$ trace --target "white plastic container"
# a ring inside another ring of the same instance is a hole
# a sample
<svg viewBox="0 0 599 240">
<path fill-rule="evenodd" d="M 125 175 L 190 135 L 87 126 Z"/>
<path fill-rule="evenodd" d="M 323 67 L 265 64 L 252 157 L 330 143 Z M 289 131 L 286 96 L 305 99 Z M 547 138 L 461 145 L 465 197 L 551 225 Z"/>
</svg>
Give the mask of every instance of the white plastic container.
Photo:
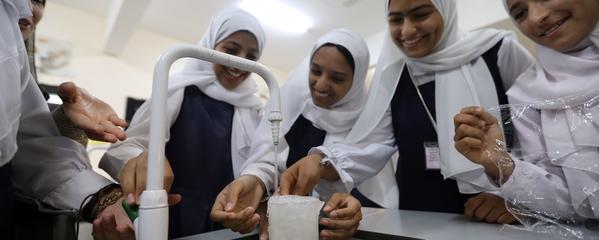
<svg viewBox="0 0 599 240">
<path fill-rule="evenodd" d="M 317 198 L 304 196 L 274 196 L 269 199 L 268 204 L 268 212 L 269 224 L 268 229 L 269 235 L 269 239 L 274 240 L 317 240 L 319 235 L 318 230 L 319 213 L 324 203 Z"/>
</svg>

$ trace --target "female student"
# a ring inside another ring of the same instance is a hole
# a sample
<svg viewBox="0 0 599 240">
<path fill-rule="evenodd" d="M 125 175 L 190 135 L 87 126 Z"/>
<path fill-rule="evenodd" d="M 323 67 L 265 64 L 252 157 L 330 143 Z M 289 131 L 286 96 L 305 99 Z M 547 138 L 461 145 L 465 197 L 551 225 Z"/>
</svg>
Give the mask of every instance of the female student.
<svg viewBox="0 0 599 240">
<path fill-rule="evenodd" d="M 275 150 L 272 142 L 269 122 L 263 118 L 252 143 L 251 155 L 241 177 L 222 191 L 216 202 L 212 213 L 213 219 L 221 221 L 234 230 L 243 232 L 253 229 L 260 219 L 252 213 L 265 191 L 275 190 L 278 173 L 295 164 L 306 156 L 310 148 L 342 141 L 351 129 L 363 105 L 365 94 L 364 84 L 369 62 L 369 52 L 364 40 L 349 30 L 337 29 L 326 34 L 317 41 L 309 57 L 297 68 L 292 73 L 281 89 L 283 121 L 281 130 L 282 136 L 277 151 L 277 158 L 272 154 Z M 321 232 L 321 237 L 329 239 L 346 238 L 354 234 L 361 218 L 360 203 L 348 194 L 334 194 L 334 188 L 327 191 L 320 192 L 322 199 L 330 199 L 325 210 L 330 218 L 320 222 L 330 228 Z M 306 171 L 320 171 L 326 173 L 335 170 L 318 161 L 312 161 L 311 168 Z M 249 214 L 233 219 L 227 217 L 247 210 Z M 297 195 L 305 195 L 309 192 L 296 192 Z M 249 205 L 252 209 L 243 209 Z M 278 171 L 273 168 L 276 164 Z"/>
<path fill-rule="evenodd" d="M 256 94 L 257 86 L 252 79 L 248 79 L 250 72 L 199 60 L 190 60 L 181 72 L 171 76 L 169 84 L 169 95 L 167 104 L 167 118 L 170 123 L 165 149 L 166 159 L 166 189 L 172 184 L 171 193 L 180 194 L 184 200 L 180 204 L 170 207 L 169 226 L 169 238 L 175 238 L 219 229 L 220 227 L 209 220 L 209 211 L 219 191 L 240 174 L 241 168 L 247 157 L 251 137 L 259 121 L 262 105 Z M 149 105 L 150 99 L 137 111 L 127 132 L 129 137 L 126 141 L 111 146 L 101 161 L 100 166 L 116 179 L 120 180 L 129 203 L 135 202 L 145 185 L 145 169 L 147 165 L 147 150 L 149 130 Z M 259 59 L 265 45 L 265 35 L 259 21 L 247 12 L 237 9 L 227 9 L 214 16 L 199 45 L 200 46 L 255 61 Z M 176 180 L 172 180 L 173 174 L 177 176 Z"/>
<path fill-rule="evenodd" d="M 491 141 L 504 140 L 497 132 L 500 126 L 496 119 L 482 108 L 472 107 L 464 108 L 456 117 L 456 149 L 473 162 L 482 165 L 490 178 L 499 179 L 499 169 L 497 165 L 501 160 L 502 179 L 500 191 L 503 197 L 511 203 L 519 202 L 517 207 L 557 218 L 566 218 L 574 220 L 590 218 L 599 219 L 599 173 L 597 148 L 599 147 L 595 100 L 599 91 L 599 3 L 595 0 L 551 0 L 542 2 L 523 0 L 505 0 L 506 8 L 520 30 L 537 44 L 536 65 L 521 75 L 507 92 L 510 102 L 530 105 L 532 110 L 514 121 L 521 145 L 522 155 L 520 159 L 503 151 L 496 150 L 497 144 Z M 477 125 L 472 121 L 483 121 L 485 126 Z"/>
<path fill-rule="evenodd" d="M 375 76 L 364 110 L 344 143 L 330 145 L 312 150 L 312 154 L 318 154 L 333 163 L 341 181 L 348 191 L 380 171 L 395 151 L 399 151 L 399 159 L 396 171 L 396 180 L 399 187 L 399 209 L 450 212 L 465 212 L 464 206 L 469 196 L 460 193 L 476 193 L 492 187 L 481 167 L 470 163 L 453 148 L 453 117 L 462 107 L 476 104 L 489 107 L 507 103 L 505 91 L 513 82 L 531 63 L 529 55 L 508 32 L 489 30 L 463 32 L 458 29 L 456 0 L 393 0 L 385 2 L 389 31 L 377 66 L 378 72 Z M 475 215 L 479 220 L 506 222 L 513 221 L 499 197 L 484 192 L 468 204 L 466 211 L 467 216 Z M 293 188 L 307 184 L 297 181 L 287 184 Z M 310 174 L 297 171 L 295 175 L 306 175 Z"/>
</svg>

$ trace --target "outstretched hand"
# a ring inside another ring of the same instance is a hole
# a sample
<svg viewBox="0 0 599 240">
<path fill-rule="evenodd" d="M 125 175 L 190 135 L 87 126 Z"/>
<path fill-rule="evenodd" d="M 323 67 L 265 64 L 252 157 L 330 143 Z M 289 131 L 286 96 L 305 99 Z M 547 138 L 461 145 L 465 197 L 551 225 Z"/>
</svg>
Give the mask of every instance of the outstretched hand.
<svg viewBox="0 0 599 240">
<path fill-rule="evenodd" d="M 61 84 L 58 88 L 58 94 L 63 101 L 63 106 L 65 114 L 76 126 L 84 131 L 90 139 L 115 143 L 116 141 L 126 139 L 126 134 L 122 128 L 127 126 L 126 121 L 118 117 L 114 110 L 109 105 L 93 96 L 83 89 L 79 88 L 73 82 L 67 82 Z"/>
<path fill-rule="evenodd" d="M 229 228 L 234 231 L 239 232 L 243 234 L 248 233 L 254 230 L 260 221 L 260 215 L 255 212 L 266 190 L 260 179 L 254 176 L 244 175 L 233 181 L 220 192 L 216 199 L 211 212 L 211 220 L 217 222 L 222 222 L 224 227 Z"/>
</svg>

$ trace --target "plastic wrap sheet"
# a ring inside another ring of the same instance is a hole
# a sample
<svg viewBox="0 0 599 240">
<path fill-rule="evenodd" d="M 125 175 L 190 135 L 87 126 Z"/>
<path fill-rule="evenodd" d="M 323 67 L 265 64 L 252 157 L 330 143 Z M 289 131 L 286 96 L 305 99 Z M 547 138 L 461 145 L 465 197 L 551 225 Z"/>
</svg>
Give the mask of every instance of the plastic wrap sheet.
<svg viewBox="0 0 599 240">
<path fill-rule="evenodd" d="M 511 227 L 552 235 L 562 239 L 599 239 L 599 95 L 596 90 L 588 94 L 584 94 L 527 105 L 507 105 L 488 110 L 491 114 L 502 117 L 499 123 L 505 135 L 502 139 L 486 140 L 487 144 L 496 144 L 486 148 L 485 153 L 498 167 L 500 174 L 496 181 L 501 187 L 506 203 L 507 208 L 523 225 L 505 225 Z"/>
</svg>

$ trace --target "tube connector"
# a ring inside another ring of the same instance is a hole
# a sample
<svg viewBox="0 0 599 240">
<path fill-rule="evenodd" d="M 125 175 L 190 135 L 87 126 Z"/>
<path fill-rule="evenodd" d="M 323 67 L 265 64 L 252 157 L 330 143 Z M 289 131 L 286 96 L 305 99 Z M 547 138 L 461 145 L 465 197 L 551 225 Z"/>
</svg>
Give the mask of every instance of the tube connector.
<svg viewBox="0 0 599 240">
<path fill-rule="evenodd" d="M 167 200 L 167 194 L 165 190 L 161 189 L 162 190 L 145 190 L 141 196 L 141 204 L 139 208 L 138 229 L 136 229 L 136 235 L 137 239 L 152 240 L 162 240 L 168 238 L 168 228 L 169 210 Z"/>
<path fill-rule="evenodd" d="M 282 120 L 282 115 L 280 111 L 270 111 L 268 118 L 271 124 L 271 129 L 273 141 L 273 143 L 276 147 L 279 143 L 280 135 L 280 124 Z"/>
</svg>

